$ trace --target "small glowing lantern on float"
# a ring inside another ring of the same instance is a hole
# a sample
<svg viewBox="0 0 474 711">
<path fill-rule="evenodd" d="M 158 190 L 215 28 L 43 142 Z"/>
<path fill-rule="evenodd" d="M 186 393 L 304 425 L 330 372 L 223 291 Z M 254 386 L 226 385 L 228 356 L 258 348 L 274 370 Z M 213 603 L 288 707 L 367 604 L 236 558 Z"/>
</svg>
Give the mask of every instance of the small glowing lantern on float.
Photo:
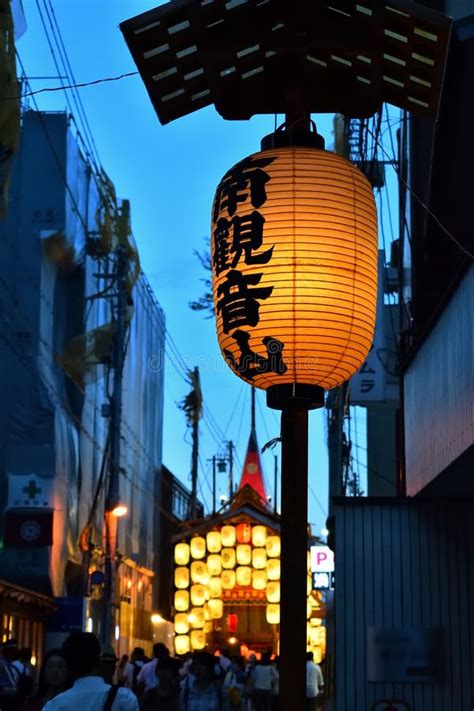
<svg viewBox="0 0 474 711">
<path fill-rule="evenodd" d="M 189 617 L 193 629 L 201 629 L 204 627 L 205 617 L 204 607 L 195 607 L 191 609 Z"/>
<path fill-rule="evenodd" d="M 179 656 L 186 654 L 190 651 L 190 637 L 187 635 L 177 635 L 174 641 L 176 654 Z"/>
<path fill-rule="evenodd" d="M 236 553 L 237 563 L 242 566 L 246 566 L 250 564 L 252 559 L 252 549 L 250 545 L 246 544 L 239 544 L 236 548 Z"/>
<path fill-rule="evenodd" d="M 280 556 L 281 552 L 281 544 L 280 537 L 275 535 L 267 536 L 266 543 L 266 550 L 268 558 L 275 558 Z"/>
<path fill-rule="evenodd" d="M 268 604 L 266 608 L 266 619 L 269 624 L 280 624 L 280 606 L 277 604 Z"/>
<path fill-rule="evenodd" d="M 210 554 L 207 559 L 207 567 L 208 571 L 211 576 L 215 576 L 220 575 L 222 567 L 221 556 L 218 554 Z"/>
<path fill-rule="evenodd" d="M 236 570 L 236 579 L 237 585 L 246 587 L 251 585 L 252 581 L 252 569 L 247 566 L 239 566 Z"/>
<path fill-rule="evenodd" d="M 207 586 L 209 593 L 210 600 L 213 599 L 217 599 L 221 598 L 222 594 L 222 581 L 220 576 L 218 577 L 211 577 Z"/>
<path fill-rule="evenodd" d="M 191 633 L 191 645 L 192 649 L 198 651 L 204 649 L 205 645 L 205 633 L 200 630 L 193 630 Z"/>
<path fill-rule="evenodd" d="M 177 613 L 174 618 L 174 625 L 175 631 L 177 635 L 184 635 L 188 633 L 189 629 L 188 615 L 185 613 Z"/>
<path fill-rule="evenodd" d="M 237 542 L 241 544 L 247 544 L 251 542 L 252 538 L 252 528 L 250 524 L 246 523 L 239 523 L 236 528 L 236 532 Z"/>
<path fill-rule="evenodd" d="M 252 542 L 255 547 L 264 547 L 266 543 L 267 536 L 266 527 L 258 525 L 252 528 Z"/>
<path fill-rule="evenodd" d="M 195 537 L 191 539 L 190 546 L 191 557 L 197 560 L 200 560 L 204 558 L 206 553 L 206 541 L 203 537 L 199 536 L 195 536 Z"/>
<path fill-rule="evenodd" d="M 180 566 L 184 566 L 188 564 L 190 557 L 190 548 L 188 544 L 183 542 L 176 544 L 174 553 L 175 561 L 176 565 Z"/>
<path fill-rule="evenodd" d="M 189 587 L 190 578 L 189 573 L 189 569 L 186 567 L 179 567 L 175 569 L 174 577 L 175 585 L 176 589 L 185 589 Z"/>
<path fill-rule="evenodd" d="M 230 590 L 234 588 L 236 584 L 236 574 L 234 570 L 224 570 L 221 575 L 222 588 L 225 590 Z"/>
<path fill-rule="evenodd" d="M 307 619 L 310 619 L 312 615 L 313 608 L 312 604 L 312 600 L 310 596 L 307 601 Z"/>
<path fill-rule="evenodd" d="M 281 568 L 279 559 L 268 559 L 266 567 L 268 580 L 272 581 L 276 581 L 280 580 Z"/>
<path fill-rule="evenodd" d="M 199 583 L 197 584 L 207 585 L 209 578 L 209 574 L 207 564 L 203 561 L 193 561 L 191 564 L 191 579 L 193 583 Z"/>
<path fill-rule="evenodd" d="M 276 385 L 299 390 L 331 389 L 348 380 L 364 362 L 372 344 L 375 321 L 377 289 L 377 220 L 375 203 L 370 182 L 352 163 L 336 154 L 323 150 L 324 140 L 314 133 L 313 147 L 289 145 L 273 148 L 275 135 L 264 139 L 264 150 L 241 160 L 225 174 L 217 188 L 212 210 L 211 237 L 214 302 L 218 340 L 227 364 L 239 377 L 264 390 Z M 251 235 L 252 241 L 244 244 L 231 241 L 237 227 Z"/>
<path fill-rule="evenodd" d="M 236 561 L 236 552 L 234 548 L 224 548 L 221 552 L 221 561 L 223 569 L 231 569 L 235 567 Z"/>
<path fill-rule="evenodd" d="M 174 606 L 177 611 L 182 612 L 186 612 L 189 607 L 189 592 L 186 590 L 179 590 L 175 592 L 174 599 Z"/>
<path fill-rule="evenodd" d="M 222 547 L 221 542 L 221 534 L 217 531 L 212 531 L 207 534 L 206 538 L 207 548 L 210 553 L 219 553 Z"/>
<path fill-rule="evenodd" d="M 256 590 L 265 590 L 267 582 L 266 570 L 252 570 L 252 587 Z"/>
<path fill-rule="evenodd" d="M 270 603 L 280 603 L 280 583 L 278 582 L 272 581 L 267 583 L 266 587 L 266 591 L 267 601 Z"/>
<path fill-rule="evenodd" d="M 261 548 L 254 548 L 252 551 L 252 564 L 255 569 L 262 569 L 266 568 L 267 558 L 265 549 Z"/>
<path fill-rule="evenodd" d="M 307 577 L 307 595 L 310 596 L 312 592 L 312 577 L 313 576 L 309 575 Z"/>
<path fill-rule="evenodd" d="M 190 592 L 191 602 L 193 606 L 201 606 L 205 604 L 206 600 L 206 589 L 204 585 L 200 584 L 196 584 L 191 586 Z"/>
<path fill-rule="evenodd" d="M 223 606 L 223 601 L 220 599 L 210 599 L 208 604 L 209 608 L 209 611 L 211 619 L 221 619 L 223 616 L 224 607 Z"/>
<path fill-rule="evenodd" d="M 226 548 L 234 546 L 236 541 L 236 530 L 234 526 L 228 525 L 224 525 L 221 530 L 221 537 L 222 547 Z"/>
</svg>

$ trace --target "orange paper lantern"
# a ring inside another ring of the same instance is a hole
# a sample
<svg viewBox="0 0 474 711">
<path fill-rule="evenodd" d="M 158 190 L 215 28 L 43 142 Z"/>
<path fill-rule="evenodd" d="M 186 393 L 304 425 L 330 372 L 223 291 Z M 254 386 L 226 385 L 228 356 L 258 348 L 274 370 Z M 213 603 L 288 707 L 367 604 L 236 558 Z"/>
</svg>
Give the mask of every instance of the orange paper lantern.
<svg viewBox="0 0 474 711">
<path fill-rule="evenodd" d="M 371 186 L 363 174 L 347 160 L 333 153 L 310 147 L 281 147 L 256 153 L 241 161 L 228 171 L 217 188 L 212 215 L 212 251 L 213 291 L 219 344 L 227 363 L 239 377 L 264 390 L 275 385 L 317 386 L 328 390 L 349 379 L 365 361 L 373 340 L 377 291 L 377 216 Z"/>
</svg>

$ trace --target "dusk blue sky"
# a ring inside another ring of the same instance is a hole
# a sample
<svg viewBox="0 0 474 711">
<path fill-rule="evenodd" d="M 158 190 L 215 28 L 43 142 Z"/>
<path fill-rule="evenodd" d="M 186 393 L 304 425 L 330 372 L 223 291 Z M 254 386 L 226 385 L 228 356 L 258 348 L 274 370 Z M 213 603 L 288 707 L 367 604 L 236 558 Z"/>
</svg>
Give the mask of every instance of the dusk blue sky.
<svg viewBox="0 0 474 711">
<path fill-rule="evenodd" d="M 215 187 L 226 170 L 244 156 L 259 149 L 261 137 L 274 129 L 275 116 L 258 116 L 247 122 L 225 122 L 211 106 L 165 126 L 160 125 L 140 77 L 135 76 L 115 82 L 80 89 L 80 93 L 103 167 L 115 184 L 118 195 L 131 201 L 133 231 L 140 253 L 142 266 L 166 315 L 167 328 L 188 366 L 199 365 L 205 406 L 224 432 L 236 445 L 236 478 L 239 478 L 250 429 L 250 388 L 231 373 L 220 356 L 213 321 L 191 311 L 187 303 L 201 294 L 203 272 L 193 253 L 194 249 L 202 250 L 208 246 L 210 213 Z M 53 0 L 53 5 L 76 80 L 82 82 L 118 75 L 136 69 L 118 26 L 121 22 L 162 3 L 152 0 Z M 164 463 L 188 485 L 191 452 L 183 413 L 175 405 L 190 390 L 167 358 L 165 368 Z M 324 432 L 325 410 L 310 414 L 310 473 L 309 518 L 316 534 L 325 524 L 327 506 L 327 450 Z M 52 77 L 56 74 L 51 55 L 34 0 L 23 0 L 28 28 L 26 34 L 18 41 L 17 48 L 29 77 Z M 210 489 L 204 478 L 211 480 L 208 460 L 219 451 L 207 422 L 201 422 L 201 491 L 206 505 L 211 504 Z M 264 394 L 258 391 L 257 430 L 260 446 L 279 434 L 279 414 L 266 408 Z M 63 91 L 37 96 L 38 106 L 44 110 L 65 110 L 66 102 Z M 269 493 L 273 496 L 273 458 L 278 449 L 262 455 Z M 313 116 L 328 145 L 332 143 L 332 116 Z M 60 85 L 52 79 L 31 79 L 33 89 Z M 225 492 L 226 476 L 221 474 L 219 493 Z"/>
</svg>

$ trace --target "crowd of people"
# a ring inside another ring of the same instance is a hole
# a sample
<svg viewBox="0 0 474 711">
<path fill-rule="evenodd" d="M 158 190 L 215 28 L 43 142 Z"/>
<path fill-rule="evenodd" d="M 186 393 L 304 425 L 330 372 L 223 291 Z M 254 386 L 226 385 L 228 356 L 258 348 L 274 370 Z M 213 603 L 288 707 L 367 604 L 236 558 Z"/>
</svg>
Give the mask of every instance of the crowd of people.
<svg viewBox="0 0 474 711">
<path fill-rule="evenodd" d="M 118 659 L 112 646 L 106 645 L 102 647 L 94 634 L 77 631 L 70 634 L 60 649 L 49 650 L 45 656 L 38 678 L 31 662 L 31 650 L 19 650 L 15 640 L 9 640 L 3 644 L 0 660 L 0 711 L 112 711 L 283 711 L 279 705 L 279 660 L 264 652 L 258 661 L 252 653 L 247 660 L 239 656 L 233 656 L 224 648 L 218 656 L 205 652 L 196 652 L 177 659 L 172 657 L 164 644 L 158 643 L 153 646 L 153 659 L 148 659 L 143 649 L 137 646 L 131 654 Z M 310 651 L 307 656 L 307 711 L 320 711 L 324 680 L 321 671 Z"/>
</svg>

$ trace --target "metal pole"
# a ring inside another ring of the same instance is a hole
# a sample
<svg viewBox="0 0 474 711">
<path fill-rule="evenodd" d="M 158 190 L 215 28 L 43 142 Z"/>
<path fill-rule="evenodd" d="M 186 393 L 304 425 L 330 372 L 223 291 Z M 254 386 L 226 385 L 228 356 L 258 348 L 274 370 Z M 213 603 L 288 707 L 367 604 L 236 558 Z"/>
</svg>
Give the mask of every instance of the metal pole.
<svg viewBox="0 0 474 711">
<path fill-rule="evenodd" d="M 282 410 L 281 424 L 282 430 L 281 520 L 281 603 L 280 648 L 281 661 L 280 672 L 280 707 L 286 711 L 293 709 L 298 710 L 306 708 L 306 628 L 307 624 L 306 611 L 307 550 L 308 456 L 308 412 L 306 408 L 288 407 Z"/>
<path fill-rule="evenodd" d="M 278 459 L 277 455 L 274 455 L 274 509 L 275 513 L 277 513 L 278 501 Z"/>
<path fill-rule="evenodd" d="M 191 493 L 191 518 L 195 519 L 197 515 L 197 490 L 198 468 L 199 444 L 199 408 L 197 400 L 199 377 L 199 368 L 195 366 L 192 378 L 194 389 L 196 395 L 193 414 L 192 435 L 192 467 L 191 476 L 192 480 Z"/>
<path fill-rule="evenodd" d="M 213 516 L 216 512 L 216 456 L 212 456 L 212 486 L 213 502 L 213 506 L 212 510 Z"/>
<path fill-rule="evenodd" d="M 229 470 L 229 501 L 232 497 L 233 493 L 233 442 L 229 440 L 228 445 Z"/>
<path fill-rule="evenodd" d="M 125 285 L 125 281 L 127 266 L 127 257 L 124 249 L 121 245 L 116 251 L 116 299 L 115 332 L 113 346 L 113 365 L 114 369 L 113 388 L 113 394 L 111 400 L 111 418 L 110 423 L 111 439 L 109 484 L 105 508 L 105 559 L 104 572 L 105 578 L 102 635 L 103 643 L 112 644 L 115 622 L 115 572 L 113 559 L 116 545 L 112 546 L 112 533 L 116 535 L 117 525 L 112 532 L 111 509 L 118 503 L 120 492 L 121 429 L 122 411 L 122 383 L 125 354 L 126 318 L 127 301 Z"/>
</svg>

